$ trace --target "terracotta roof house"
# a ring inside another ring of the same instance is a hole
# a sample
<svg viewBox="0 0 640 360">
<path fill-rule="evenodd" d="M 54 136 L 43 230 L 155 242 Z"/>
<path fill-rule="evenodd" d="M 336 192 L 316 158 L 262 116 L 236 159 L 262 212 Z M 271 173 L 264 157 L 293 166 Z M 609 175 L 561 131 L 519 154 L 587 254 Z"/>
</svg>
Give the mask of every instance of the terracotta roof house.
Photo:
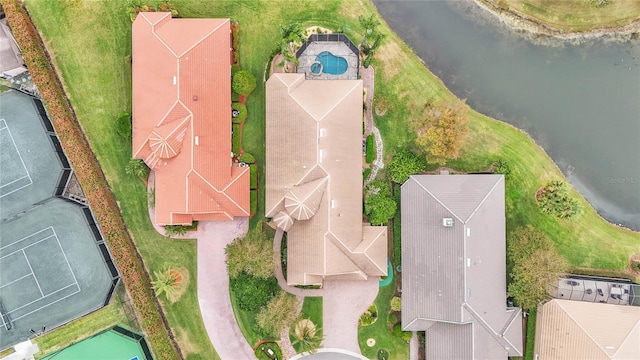
<svg viewBox="0 0 640 360">
<path fill-rule="evenodd" d="M 420 175 L 411 177 L 401 186 L 402 295 L 402 328 L 407 331 L 426 331 L 426 359 L 446 360 L 479 359 L 506 359 L 510 356 L 522 356 L 523 352 L 521 309 L 506 307 L 506 271 L 504 181 L 504 175 Z"/>
<path fill-rule="evenodd" d="M 173 19 L 170 13 L 154 12 L 138 14 L 133 24 L 132 56 L 133 84 L 133 157 L 141 159 L 155 172 L 155 220 L 158 225 L 177 224 L 190 224 L 195 220 L 231 220 L 235 216 L 249 216 L 249 168 L 232 165 L 231 146 L 231 84 L 230 19 Z"/>
<path fill-rule="evenodd" d="M 272 218 L 279 228 L 287 232 L 287 283 L 291 285 L 320 285 L 324 279 L 364 280 L 371 276 L 385 276 L 387 272 L 387 227 L 362 224 L 362 147 L 363 85 L 361 80 L 305 80 L 305 74 L 273 74 L 266 83 L 266 216 Z"/>
<path fill-rule="evenodd" d="M 555 299 L 538 307 L 536 323 L 535 348 L 535 356 L 537 360 L 570 359 L 595 360 L 625 359 L 640 359 L 640 307 Z"/>
</svg>

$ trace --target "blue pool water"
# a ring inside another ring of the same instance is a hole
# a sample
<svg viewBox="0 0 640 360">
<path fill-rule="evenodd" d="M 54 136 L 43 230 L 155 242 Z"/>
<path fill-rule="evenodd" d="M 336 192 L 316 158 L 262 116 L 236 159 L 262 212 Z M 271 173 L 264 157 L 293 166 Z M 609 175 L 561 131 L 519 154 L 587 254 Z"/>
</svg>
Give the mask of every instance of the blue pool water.
<svg viewBox="0 0 640 360">
<path fill-rule="evenodd" d="M 318 64 L 311 64 L 311 71 L 314 73 L 318 73 L 321 71 L 313 71 L 315 70 L 321 70 L 323 74 L 324 73 L 335 75 L 339 75 L 345 73 L 348 67 L 348 64 L 346 59 L 342 57 L 334 56 L 330 51 L 324 51 L 319 54 L 315 59 L 322 64 L 322 68 L 320 69 L 319 68 Z"/>
</svg>

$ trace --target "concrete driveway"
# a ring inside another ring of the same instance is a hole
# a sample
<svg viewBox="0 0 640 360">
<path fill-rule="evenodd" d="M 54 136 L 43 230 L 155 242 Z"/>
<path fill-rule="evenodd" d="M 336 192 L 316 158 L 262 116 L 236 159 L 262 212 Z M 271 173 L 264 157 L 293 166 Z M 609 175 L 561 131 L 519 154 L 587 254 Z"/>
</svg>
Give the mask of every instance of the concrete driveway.
<svg viewBox="0 0 640 360">
<path fill-rule="evenodd" d="M 242 360 L 255 358 L 252 348 L 248 345 L 236 322 L 231 305 L 229 293 L 229 281 L 226 268 L 224 249 L 226 245 L 233 241 L 237 237 L 244 235 L 248 229 L 248 218 L 244 217 L 229 221 L 206 221 L 199 222 L 197 235 L 197 278 L 199 306 L 208 336 L 221 359 L 235 359 Z"/>
</svg>

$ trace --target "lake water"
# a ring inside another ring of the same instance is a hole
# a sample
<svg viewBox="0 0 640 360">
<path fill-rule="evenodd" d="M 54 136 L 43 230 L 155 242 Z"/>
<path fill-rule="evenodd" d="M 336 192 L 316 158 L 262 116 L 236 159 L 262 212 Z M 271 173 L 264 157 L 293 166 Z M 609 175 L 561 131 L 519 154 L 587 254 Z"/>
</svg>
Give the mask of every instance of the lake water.
<svg viewBox="0 0 640 360">
<path fill-rule="evenodd" d="M 638 43 L 607 43 L 596 41 L 580 45 L 547 46 L 537 45 L 494 21 L 487 21 L 488 15 L 476 17 L 484 11 L 466 3 L 464 12 L 442 1 L 386 1 L 374 0 L 376 7 L 393 30 L 411 46 L 427 65 L 457 96 L 467 99 L 467 103 L 476 110 L 525 130 L 546 150 L 573 184 L 598 211 L 602 216 L 615 223 L 640 231 L 640 47 Z"/>
</svg>

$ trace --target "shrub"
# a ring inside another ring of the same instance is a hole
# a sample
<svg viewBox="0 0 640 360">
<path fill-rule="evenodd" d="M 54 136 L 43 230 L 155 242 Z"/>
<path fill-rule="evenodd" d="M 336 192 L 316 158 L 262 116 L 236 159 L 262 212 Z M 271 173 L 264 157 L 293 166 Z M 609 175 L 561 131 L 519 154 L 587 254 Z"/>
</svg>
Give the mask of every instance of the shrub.
<svg viewBox="0 0 640 360">
<path fill-rule="evenodd" d="M 375 52 L 376 51 L 371 51 L 367 56 L 363 62 L 362 65 L 366 68 L 368 68 L 370 66 L 373 59 L 373 55 Z"/>
<path fill-rule="evenodd" d="M 241 154 L 239 158 L 239 161 L 242 162 L 249 164 L 251 164 L 255 163 L 255 157 L 249 153 L 245 152 L 246 153 Z"/>
<path fill-rule="evenodd" d="M 395 215 L 397 208 L 396 202 L 391 195 L 389 184 L 381 181 L 373 181 L 366 187 L 365 194 L 365 205 L 364 203 L 365 212 L 370 222 L 375 225 L 386 223 L 390 219 Z"/>
<path fill-rule="evenodd" d="M 368 326 L 374 323 L 375 321 L 375 319 L 370 312 L 366 311 L 368 312 L 363 313 L 360 318 L 359 321 L 359 325 L 362 326 Z"/>
<path fill-rule="evenodd" d="M 232 152 L 235 154 L 239 154 L 241 149 L 241 130 L 239 125 L 237 124 L 233 124 L 232 127 Z"/>
<path fill-rule="evenodd" d="M 419 174 L 425 171 L 427 167 L 426 161 L 424 157 L 407 149 L 404 149 L 397 152 L 393 157 L 389 165 L 389 171 L 393 182 L 400 184 L 404 183 L 409 177 L 410 175 Z"/>
<path fill-rule="evenodd" d="M 398 316 L 396 312 L 392 312 L 387 315 L 387 324 L 388 326 L 392 326 L 398 323 Z"/>
<path fill-rule="evenodd" d="M 258 194 L 257 190 L 250 190 L 250 214 L 252 214 L 252 215 L 256 213 L 258 205 Z"/>
<path fill-rule="evenodd" d="M 239 124 L 243 122 L 247 119 L 248 114 L 247 110 L 246 105 L 245 105 L 241 103 L 235 102 L 233 103 L 232 104 L 232 110 L 237 110 L 239 113 L 237 117 L 232 117 L 232 122 L 235 124 Z"/>
<path fill-rule="evenodd" d="M 366 149 L 365 147 L 366 161 L 367 163 L 371 163 L 375 160 L 376 156 L 376 152 L 375 141 L 374 137 L 371 133 L 371 135 L 367 136 L 366 141 Z"/>
<path fill-rule="evenodd" d="M 250 189 L 257 189 L 258 184 L 258 180 L 257 165 L 255 164 L 251 164 L 250 167 Z"/>
<path fill-rule="evenodd" d="M 131 158 L 125 167 L 125 174 L 132 175 L 144 179 L 146 179 L 149 174 L 150 169 L 146 165 L 143 160 L 139 159 Z"/>
<path fill-rule="evenodd" d="M 363 180 L 366 180 L 368 178 L 372 171 L 371 168 L 366 168 L 363 173 Z"/>
<path fill-rule="evenodd" d="M 239 30 L 237 25 L 231 27 L 232 33 L 232 47 L 234 51 L 238 51 L 239 37 Z"/>
<path fill-rule="evenodd" d="M 268 342 L 260 345 L 254 350 L 254 354 L 258 360 L 264 360 L 283 359 L 282 351 L 279 346 L 276 342 Z M 274 355 L 269 355 L 268 349 L 271 349 Z"/>
<path fill-rule="evenodd" d="M 130 141 L 132 134 L 132 128 L 131 115 L 128 113 L 123 113 L 117 118 L 116 123 L 116 133 L 123 138 Z"/>
<path fill-rule="evenodd" d="M 252 276 L 245 273 L 246 272 L 242 272 L 236 277 L 229 279 L 230 288 L 237 300 L 240 308 L 247 311 L 257 311 L 266 305 L 269 301 L 279 291 L 279 287 L 275 277 L 265 278 L 267 279 Z"/>
<path fill-rule="evenodd" d="M 389 358 L 389 353 L 387 350 L 383 349 L 379 349 L 377 352 L 377 356 L 376 354 L 378 360 L 388 360 Z"/>
<path fill-rule="evenodd" d="M 232 88 L 234 92 L 243 95 L 247 95 L 251 93 L 255 89 L 256 85 L 256 79 L 254 75 L 250 71 L 246 70 L 240 70 L 233 75 L 232 82 Z"/>
<path fill-rule="evenodd" d="M 495 164 L 495 166 L 493 172 L 495 174 L 501 174 L 505 175 L 505 177 L 511 173 L 511 170 L 508 162 L 504 160 L 500 159 Z"/>
<path fill-rule="evenodd" d="M 640 261 L 633 261 L 632 260 L 631 265 L 632 270 L 636 272 L 640 272 Z"/>
<path fill-rule="evenodd" d="M 239 71 L 241 70 L 240 65 L 236 64 L 235 64 L 231 66 L 231 71 L 232 77 Z M 232 95 L 234 94 L 232 91 Z M 234 100 L 232 101 L 236 101 L 238 100 Z M 235 95 L 238 96 L 238 94 Z"/>
<path fill-rule="evenodd" d="M 401 311 L 401 298 L 397 296 L 395 296 L 391 299 L 390 306 L 393 311 Z"/>
<path fill-rule="evenodd" d="M 195 222 L 191 225 L 168 225 L 164 226 L 165 234 L 166 236 L 179 235 L 185 235 L 188 231 L 192 231 L 196 229 L 197 227 L 197 222 Z"/>
<path fill-rule="evenodd" d="M 400 323 L 398 323 L 393 326 L 393 335 L 402 339 L 407 342 L 411 339 L 412 335 L 412 333 L 408 331 L 403 331 Z"/>
<path fill-rule="evenodd" d="M 540 211 L 545 214 L 550 214 L 562 219 L 570 219 L 579 213 L 580 209 L 580 205 L 577 200 L 569 196 L 566 185 L 564 182 L 557 180 L 551 182 L 537 192 L 536 197 Z"/>
</svg>

